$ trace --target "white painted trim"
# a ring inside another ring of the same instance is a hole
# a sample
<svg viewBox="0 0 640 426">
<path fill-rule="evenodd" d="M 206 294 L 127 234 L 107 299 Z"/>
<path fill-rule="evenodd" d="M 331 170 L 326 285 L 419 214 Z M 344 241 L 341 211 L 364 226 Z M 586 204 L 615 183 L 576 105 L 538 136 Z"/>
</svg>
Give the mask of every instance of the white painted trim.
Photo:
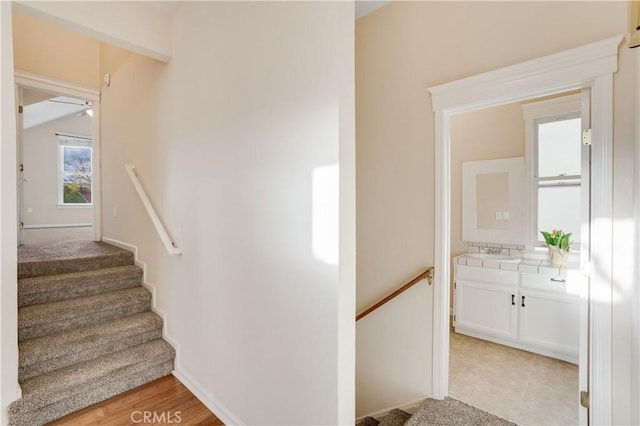
<svg viewBox="0 0 640 426">
<path fill-rule="evenodd" d="M 419 398 L 421 399 L 414 400 L 400 405 L 396 405 L 368 414 L 356 418 L 355 423 L 356 424 L 363 420 L 364 418 L 369 417 L 379 418 L 387 415 L 394 409 L 398 409 L 403 410 L 420 405 L 425 401 L 425 398 Z"/>
<path fill-rule="evenodd" d="M 143 270 L 142 285 L 152 293 L 152 311 L 158 315 L 163 319 L 163 328 L 162 333 L 163 339 L 173 346 L 176 352 L 173 375 L 181 382 L 211 411 L 226 425 L 242 425 L 244 424 L 221 403 L 207 392 L 201 389 L 197 382 L 191 378 L 189 374 L 185 372 L 181 365 L 180 346 L 176 340 L 168 334 L 168 317 L 166 311 L 157 305 L 156 289 L 156 285 L 147 281 L 147 264 L 139 258 L 138 246 L 108 237 L 103 237 L 104 242 L 134 253 L 134 263 Z"/>
<path fill-rule="evenodd" d="M 24 225 L 23 228 L 26 229 L 35 229 L 52 228 L 56 228 L 79 227 L 90 227 L 94 225 L 90 223 L 71 223 L 69 224 L 46 224 Z"/>
<path fill-rule="evenodd" d="M 172 240 L 152 204 L 140 182 L 135 171 L 135 166 L 127 164 L 125 168 L 139 197 L 153 224 L 163 244 L 169 255 L 175 255 L 182 254 L 182 249 L 178 248 Z"/>
<path fill-rule="evenodd" d="M 434 283 L 434 306 L 433 319 L 432 390 L 433 398 L 444 399 L 448 394 L 449 348 L 449 337 L 450 329 L 448 313 L 450 306 L 450 225 L 451 167 L 450 142 L 450 115 L 440 110 L 435 110 L 435 135 L 436 139 L 435 152 L 435 194 L 436 214 L 435 218 Z M 441 209 L 445 209 L 446 214 L 441 214 Z"/>
<path fill-rule="evenodd" d="M 440 110 L 452 113 L 476 110 L 482 107 L 495 106 L 578 89 L 584 86 L 584 82 L 589 81 L 600 75 L 617 72 L 617 51 L 624 36 L 620 35 L 594 43 L 470 77 L 429 88 L 432 98 L 434 112 Z"/>
<path fill-rule="evenodd" d="M 640 117 L 640 47 L 634 48 L 636 65 L 635 76 L 635 126 L 635 145 L 634 184 L 634 193 L 636 198 L 634 202 L 636 235 L 635 242 L 635 255 L 637 259 L 640 252 Z M 632 350 L 632 368 L 631 372 L 632 378 L 631 401 L 640 401 L 640 286 L 635 285 L 635 301 L 633 305 Z M 631 424 L 640 424 L 640 404 L 635 404 L 631 416 Z M 635 262 L 634 283 L 640 283 L 640 263 Z M 640 3 L 638 6 L 638 12 L 640 15 Z M 636 34 L 640 35 L 640 30 Z"/>
<path fill-rule="evenodd" d="M 537 215 L 538 209 L 538 199 L 539 183 L 535 176 L 536 156 L 536 127 L 537 121 L 550 118 L 559 119 L 564 116 L 567 118 L 581 113 L 582 104 L 581 100 L 582 94 L 575 94 L 536 102 L 528 103 L 521 106 L 523 111 L 523 116 L 525 120 L 525 170 L 526 188 L 528 192 L 527 207 L 527 216 L 526 249 L 531 250 L 544 245 L 538 242 L 538 219 Z M 574 252 L 577 247 L 573 246 Z"/>
<path fill-rule="evenodd" d="M 15 70 L 14 75 L 15 84 L 19 87 L 83 99 L 93 103 L 92 108 L 94 112 L 92 119 L 92 195 L 93 217 L 93 239 L 100 242 L 102 235 L 102 197 L 101 178 L 102 172 L 101 163 L 100 104 L 101 95 L 99 90 L 92 88 L 20 70 Z"/>
<path fill-rule="evenodd" d="M 93 112 L 92 127 L 93 125 L 92 134 L 93 139 L 92 144 L 92 203 L 94 207 L 93 212 L 93 234 L 94 241 L 100 241 L 102 237 L 102 160 L 100 122 L 101 124 L 101 105 L 100 101 L 94 101 L 92 107 Z"/>
<path fill-rule="evenodd" d="M 592 225 L 593 239 L 601 242 L 592 252 L 597 261 L 592 286 L 599 294 L 591 293 L 592 323 L 590 338 L 591 356 L 590 360 L 591 424 L 611 424 L 611 355 L 612 347 L 611 336 L 612 322 L 611 313 L 612 291 L 612 163 L 612 75 L 617 69 L 617 51 L 623 36 L 617 36 L 599 42 L 490 72 L 430 88 L 435 116 L 436 230 L 434 298 L 433 363 L 433 397 L 441 399 L 448 394 L 448 371 L 449 331 L 448 318 L 450 261 L 449 257 L 450 231 L 450 117 L 455 114 L 581 88 L 591 87 L 592 91 L 594 145 L 593 176 L 593 210 Z M 596 299 L 600 293 L 603 299 Z"/>
<path fill-rule="evenodd" d="M 180 368 L 178 368 L 173 370 L 173 375 L 181 382 L 219 419 L 227 426 L 238 425 L 244 425 L 246 424 L 233 415 L 227 407 L 215 398 L 200 388 L 192 378 Z"/>
<path fill-rule="evenodd" d="M 592 130 L 593 142 L 592 146 L 591 193 L 591 240 L 599 243 L 591 245 L 591 257 L 590 302 L 591 323 L 589 352 L 590 356 L 589 377 L 591 405 L 590 414 L 591 425 L 608 425 L 612 423 L 612 336 L 613 270 L 613 140 L 613 75 L 609 73 L 596 78 L 592 88 Z"/>
<path fill-rule="evenodd" d="M 20 70 L 15 70 L 15 83 L 21 87 L 64 95 L 94 102 L 100 101 L 100 91 L 96 89 L 71 83 L 40 75 Z"/>
</svg>

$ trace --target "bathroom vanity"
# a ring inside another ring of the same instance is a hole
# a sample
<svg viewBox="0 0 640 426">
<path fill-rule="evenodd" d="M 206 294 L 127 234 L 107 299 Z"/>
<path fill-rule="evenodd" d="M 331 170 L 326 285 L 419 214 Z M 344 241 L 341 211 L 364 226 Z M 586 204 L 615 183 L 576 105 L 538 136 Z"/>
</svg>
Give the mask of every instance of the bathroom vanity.
<svg viewBox="0 0 640 426">
<path fill-rule="evenodd" d="M 454 322 L 455 332 L 487 340 L 578 364 L 580 330 L 581 289 L 585 288 L 584 279 L 577 266 L 561 267 L 551 267 L 547 260 L 514 257 L 481 253 L 470 253 L 454 258 Z"/>
</svg>

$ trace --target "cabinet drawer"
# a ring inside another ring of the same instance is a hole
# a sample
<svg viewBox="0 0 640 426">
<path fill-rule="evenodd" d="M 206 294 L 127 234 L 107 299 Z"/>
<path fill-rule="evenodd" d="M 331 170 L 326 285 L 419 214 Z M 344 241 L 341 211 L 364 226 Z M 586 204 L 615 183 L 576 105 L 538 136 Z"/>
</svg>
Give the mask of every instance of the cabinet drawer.
<svg viewBox="0 0 640 426">
<path fill-rule="evenodd" d="M 556 275 L 554 276 L 521 272 L 521 284 L 522 288 L 532 289 L 555 292 L 563 294 L 567 294 L 567 278 Z"/>
<path fill-rule="evenodd" d="M 519 273 L 514 271 L 498 270 L 462 265 L 455 265 L 455 279 L 499 285 L 504 285 L 517 287 L 519 280 Z"/>
</svg>

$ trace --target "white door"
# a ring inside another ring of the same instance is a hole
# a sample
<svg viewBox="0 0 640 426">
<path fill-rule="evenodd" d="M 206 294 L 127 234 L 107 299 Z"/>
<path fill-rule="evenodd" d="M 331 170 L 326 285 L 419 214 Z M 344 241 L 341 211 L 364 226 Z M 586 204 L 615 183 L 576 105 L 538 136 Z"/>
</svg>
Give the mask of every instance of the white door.
<svg viewBox="0 0 640 426">
<path fill-rule="evenodd" d="M 517 328 L 516 313 L 517 315 L 516 303 L 518 295 L 516 289 L 457 280 L 455 286 L 455 323 L 456 331 L 460 330 L 463 334 L 465 330 L 498 337 L 511 339 L 516 338 Z"/>
</svg>

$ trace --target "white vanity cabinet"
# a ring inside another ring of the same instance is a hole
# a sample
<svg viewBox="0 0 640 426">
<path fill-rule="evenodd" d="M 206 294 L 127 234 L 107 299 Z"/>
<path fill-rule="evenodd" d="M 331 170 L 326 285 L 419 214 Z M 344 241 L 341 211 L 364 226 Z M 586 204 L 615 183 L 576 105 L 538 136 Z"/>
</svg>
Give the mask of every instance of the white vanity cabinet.
<svg viewBox="0 0 640 426">
<path fill-rule="evenodd" d="M 519 315 L 519 340 L 525 344 L 539 349 L 545 353 L 550 353 L 562 359 L 577 362 L 579 349 L 580 317 L 580 308 L 579 297 L 567 291 L 567 278 L 561 277 L 526 273 L 522 272 L 521 277 L 520 304 Z"/>
<path fill-rule="evenodd" d="M 522 272 L 498 270 L 479 267 L 455 264 L 454 273 L 454 326 L 456 332 L 533 352 L 575 363 L 578 362 L 580 323 L 580 305 L 578 295 L 571 292 L 567 284 L 567 278 Z"/>
<path fill-rule="evenodd" d="M 518 295 L 518 272 L 493 270 L 470 266 L 456 266 L 455 291 L 455 322 L 456 330 L 463 329 L 477 334 L 499 338 L 513 339 L 517 338 L 517 311 L 516 302 Z"/>
</svg>

